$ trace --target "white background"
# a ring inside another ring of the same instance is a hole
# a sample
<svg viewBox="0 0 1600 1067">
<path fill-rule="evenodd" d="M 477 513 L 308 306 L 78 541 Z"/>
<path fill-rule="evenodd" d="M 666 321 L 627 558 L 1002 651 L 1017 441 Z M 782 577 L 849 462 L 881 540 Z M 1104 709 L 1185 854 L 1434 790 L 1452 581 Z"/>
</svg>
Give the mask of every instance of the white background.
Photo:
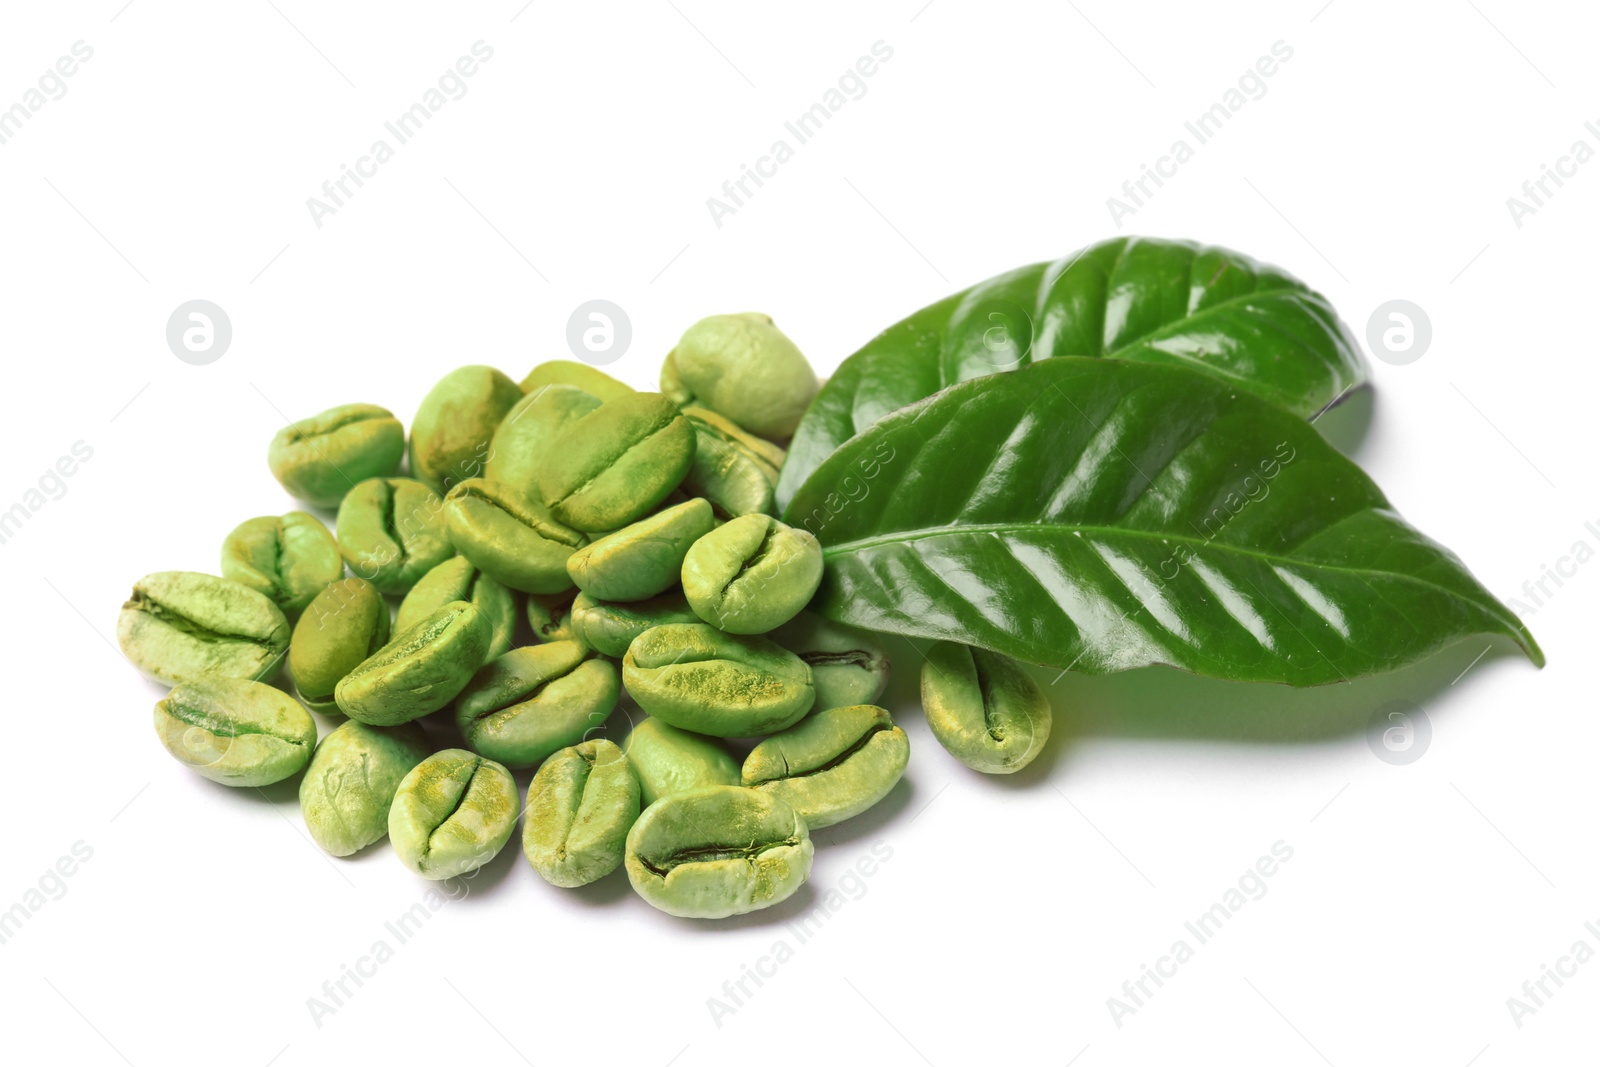
<svg viewBox="0 0 1600 1067">
<path fill-rule="evenodd" d="M 9 677 L 2 910 L 21 901 L 77 842 L 92 852 L 0 950 L 3 1055 L 11 1062 L 285 1064 L 440 1058 L 487 1063 L 933 1063 L 1570 1063 L 1591 1058 L 1600 963 L 1588 963 L 1517 1026 L 1506 1002 L 1581 939 L 1600 951 L 1600 870 L 1593 839 L 1597 564 L 1581 566 L 1537 606 L 1522 590 L 1582 540 L 1600 548 L 1593 486 L 1597 161 L 1516 226 L 1505 202 L 1598 121 L 1594 14 L 1575 2 L 978 3 L 962 0 L 772 5 L 653 0 L 622 4 L 310 4 L 302 0 L 8 5 L 0 41 L 0 107 L 11 105 L 79 39 L 94 55 L 0 152 L 0 285 L 7 384 L 0 511 L 19 501 L 80 440 L 94 453 L 0 550 Z M 767 310 L 825 373 L 882 327 L 956 288 L 1118 233 L 1200 238 L 1287 268 L 1330 296 L 1359 337 L 1378 304 L 1403 297 L 1431 316 L 1432 347 L 1409 366 L 1374 361 L 1375 395 L 1324 420 L 1410 520 L 1460 553 L 1492 592 L 1522 600 L 1551 664 L 1542 673 L 1501 643 L 1470 639 L 1411 669 L 1326 690 L 1249 689 L 1154 670 L 1053 684 L 1057 731 L 1039 763 L 1010 781 L 970 774 L 938 750 L 914 701 L 916 651 L 899 641 L 891 705 L 914 746 L 906 781 L 874 812 L 821 833 L 812 886 L 783 908 L 720 925 L 672 920 L 633 896 L 621 875 L 577 893 L 545 886 L 511 847 L 317 1026 L 306 1004 L 430 889 L 379 846 L 350 861 L 327 860 L 302 834 L 293 785 L 232 792 L 181 769 L 156 743 L 148 710 L 162 690 L 130 670 L 112 644 L 118 604 L 144 572 L 215 567 L 219 541 L 238 520 L 293 507 L 265 467 L 266 444 L 281 423 L 345 401 L 381 402 L 407 419 L 430 384 L 458 363 L 491 363 L 519 378 L 538 360 L 566 357 L 565 321 L 580 301 L 604 297 L 627 309 L 634 341 L 613 372 L 648 387 L 678 332 L 709 312 Z M 1119 230 L 1105 204 L 1281 39 L 1294 54 L 1216 137 Z M 881 40 L 894 54 L 813 140 L 718 228 L 705 204 Z M 305 206 L 480 39 L 494 57 L 320 229 Z M 1107 1005 L 1279 841 L 1294 851 L 1255 899 L 1119 1027 Z M 233 320 L 233 346 L 211 366 L 182 364 L 165 345 L 166 317 L 194 297 L 217 301 Z M 1390 700 L 1419 704 L 1433 731 L 1427 752 L 1406 767 L 1378 760 L 1362 731 Z M 876 847 L 892 853 L 806 944 L 787 928 Z M 795 954 L 718 1025 L 707 1004 L 782 941 Z"/>
</svg>

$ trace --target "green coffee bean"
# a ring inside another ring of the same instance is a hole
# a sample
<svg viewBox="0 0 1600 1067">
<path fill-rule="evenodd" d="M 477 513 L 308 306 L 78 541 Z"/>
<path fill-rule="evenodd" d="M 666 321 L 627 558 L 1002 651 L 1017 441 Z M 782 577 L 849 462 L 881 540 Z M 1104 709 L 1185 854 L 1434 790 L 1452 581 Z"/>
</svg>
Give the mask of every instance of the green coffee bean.
<svg viewBox="0 0 1600 1067">
<path fill-rule="evenodd" d="M 550 594 L 561 592 L 573 586 L 565 565 L 572 552 L 587 542 L 586 535 L 557 521 L 537 497 L 479 477 L 458 483 L 446 497 L 446 512 L 451 540 L 457 550 L 487 574 L 508 587 L 525 592 Z"/>
<path fill-rule="evenodd" d="M 593 656 L 578 642 L 566 641 L 516 648 L 480 668 L 453 703 L 456 723 L 469 749 L 517 769 L 534 766 L 558 749 L 578 743 L 589 730 L 599 727 L 615 708 L 620 694 L 616 665 Z"/>
<path fill-rule="evenodd" d="M 655 597 L 631 603 L 614 603 L 598 601 L 586 593 L 578 594 L 572 605 L 570 617 L 573 630 L 578 638 L 603 655 L 618 659 L 623 657 L 634 639 L 650 628 L 671 623 L 693 623 L 699 621 L 680 590 L 670 590 Z"/>
<path fill-rule="evenodd" d="M 812 830 L 831 825 L 863 812 L 887 795 L 904 773 L 909 755 L 908 739 L 883 707 L 856 705 L 815 712 L 793 726 L 758 743 L 745 760 L 742 770 L 742 784 L 781 797 L 799 812 Z"/>
<path fill-rule="evenodd" d="M 600 407 L 565 426 L 556 437 L 549 459 L 539 472 L 539 491 L 555 517 L 577 529 L 590 532 L 613 531 L 648 514 L 682 481 L 694 456 L 695 434 L 689 423 L 666 398 L 654 393 L 636 393 L 606 401 Z"/>
<path fill-rule="evenodd" d="M 810 667 L 817 696 L 814 710 L 875 703 L 886 688 L 891 663 L 882 644 L 870 634 L 825 619 L 809 611 L 802 611 L 793 619 L 765 636 L 797 655 Z"/>
<path fill-rule="evenodd" d="M 304 512 L 295 511 L 281 516 L 262 516 L 241 522 L 224 540 L 221 553 L 221 575 L 267 596 L 291 619 L 296 618 L 320 591 L 342 576 L 344 565 L 337 543 L 322 521 Z"/>
<path fill-rule="evenodd" d="M 334 690 L 339 710 L 350 718 L 373 725 L 392 725 L 408 722 L 446 706 L 459 693 L 482 663 L 493 634 L 491 624 L 476 606 L 460 601 L 448 604 L 396 637 L 339 681 Z"/>
<path fill-rule="evenodd" d="M 473 603 L 490 623 L 493 634 L 484 661 L 500 656 L 512 646 L 518 608 L 513 593 L 504 586 L 479 570 L 465 556 L 456 556 L 441 563 L 426 573 L 406 595 L 399 606 L 394 625 L 396 633 L 409 629 L 448 603 L 459 600 Z"/>
<path fill-rule="evenodd" d="M 702 620 L 730 633 L 763 634 L 790 620 L 813 598 L 823 575 L 821 546 L 810 532 L 793 528 L 765 515 L 747 515 L 731 520 L 694 543 L 685 557 L 681 575 L 688 602 Z"/>
<path fill-rule="evenodd" d="M 687 404 L 680 410 L 699 428 L 711 431 L 712 435 L 737 448 L 759 462 L 770 478 L 775 481 L 786 459 L 786 450 L 777 443 L 747 430 L 733 420 L 709 408 L 694 404 Z"/>
<path fill-rule="evenodd" d="M 120 611 L 117 633 L 122 652 L 139 670 L 169 685 L 191 680 L 222 678 L 264 679 L 275 673 L 291 636 L 289 625 L 281 610 L 267 597 L 234 581 L 192 572 L 170 571 L 150 574 L 139 580 Z"/>
<path fill-rule="evenodd" d="M 536 494 L 538 469 L 550 458 L 552 441 L 565 426 L 600 406 L 601 401 L 597 396 L 571 385 L 544 385 L 530 390 L 506 415 L 492 438 L 484 472 L 486 478 L 526 494 Z"/>
<path fill-rule="evenodd" d="M 647 808 L 663 797 L 716 785 L 739 785 L 740 767 L 724 746 L 715 739 L 682 730 L 654 717 L 646 717 L 631 729 L 622 746 L 639 781 L 641 804 Z"/>
<path fill-rule="evenodd" d="M 470 872 L 484 865 L 501 851 L 515 830 L 519 806 L 518 788 L 508 769 L 497 763 L 461 749 L 449 749 L 433 754 L 411 769 L 399 784 L 387 816 L 388 834 L 397 855 L 410 870 L 428 879 L 441 880 Z"/>
<path fill-rule="evenodd" d="M 372 478 L 353 487 L 340 504 L 336 520 L 337 542 L 353 574 L 370 581 L 384 594 L 404 594 L 429 570 L 454 554 L 443 514 L 444 504 L 438 494 L 421 482 L 406 478 Z"/>
<path fill-rule="evenodd" d="M 288 654 L 289 671 L 300 699 L 317 712 L 339 714 L 334 694 L 338 682 L 388 642 L 391 631 L 388 607 L 374 585 L 360 578 L 346 578 L 331 584 L 316 596 L 295 625 Z"/>
<path fill-rule="evenodd" d="M 661 391 L 679 405 L 694 403 L 712 409 L 752 433 L 777 440 L 791 436 L 819 388 L 817 376 L 798 348 L 761 313 L 742 313 L 707 317 L 689 328 L 667 358 L 662 372 Z"/>
<path fill-rule="evenodd" d="M 921 674 L 921 698 L 929 727 L 943 747 L 965 765 L 986 773 L 1013 773 L 1028 765 L 1041 751 L 1050 734 L 1052 720 L 1050 704 L 1039 684 L 1015 661 L 997 653 L 948 642 L 940 642 L 929 648 Z"/>
<path fill-rule="evenodd" d="M 665 798 L 646 809 L 630 830 L 626 841 L 625 864 L 632 886 L 646 901 L 669 914 L 692 918 L 720 918 L 765 908 L 787 899 L 806 881 L 812 865 L 813 847 L 806 823 L 790 805 L 770 794 L 732 786 L 716 786 Z"/>
<path fill-rule="evenodd" d="M 745 432 L 731 421 L 708 409 L 691 405 L 681 410 L 696 431 L 696 447 L 694 460 L 684 480 L 685 490 L 708 500 L 719 517 L 725 519 L 749 514 L 772 513 L 774 505 L 774 490 L 786 454 L 781 447 Z"/>
<path fill-rule="evenodd" d="M 523 849 L 528 860 L 541 877 L 553 885 L 570 888 L 589 884 L 609 874 L 622 864 L 627 833 L 641 811 L 639 782 L 621 748 L 606 739 L 594 739 L 553 753 L 538 770 L 530 785 L 524 820 Z"/>
<path fill-rule="evenodd" d="M 542 363 L 534 367 L 520 384 L 525 393 L 533 393 L 546 386 L 567 385 L 583 390 L 603 401 L 629 395 L 635 392 L 632 388 L 587 364 L 569 360 L 555 360 Z"/>
<path fill-rule="evenodd" d="M 488 366 L 463 366 L 452 371 L 439 381 L 421 401 L 411 427 L 410 468 L 413 476 L 441 494 L 462 480 L 481 475 L 493 435 L 506 414 L 523 397 L 523 389 L 501 372 Z"/>
<path fill-rule="evenodd" d="M 393 475 L 405 450 L 404 426 L 386 409 L 372 404 L 346 404 L 287 425 L 275 435 L 269 448 L 268 463 L 275 477 L 291 495 L 319 507 L 336 507 L 350 489 L 368 478 Z"/>
<path fill-rule="evenodd" d="M 572 622 L 571 615 L 577 589 L 571 589 L 564 593 L 552 594 L 529 594 L 526 599 L 526 617 L 536 640 L 540 642 L 551 642 L 578 639 L 576 629 Z"/>
<path fill-rule="evenodd" d="M 282 781 L 303 769 L 311 758 L 318 734 L 310 715 L 290 696 L 266 684 L 242 679 L 216 678 L 180 684 L 155 706 L 155 728 L 163 745 L 173 757 L 208 779 L 230 786 L 262 786 Z"/>
<path fill-rule="evenodd" d="M 623 659 L 623 682 L 629 694 L 648 713 L 684 730 L 722 737 L 751 737 L 773 733 L 792 725 L 811 709 L 815 697 L 810 670 L 798 657 L 765 638 L 724 633 L 704 624 L 674 624 L 651 628 L 633 641 Z"/>
<path fill-rule="evenodd" d="M 428 755 L 430 745 L 420 728 L 412 722 L 391 728 L 376 727 L 350 720 L 333 730 L 318 744 L 299 789 L 299 799 L 306 827 L 318 845 L 333 856 L 348 856 L 385 836 L 388 831 L 388 814 L 397 789 L 409 771 Z"/>
<path fill-rule="evenodd" d="M 697 498 L 654 514 L 578 549 L 567 560 L 565 569 L 573 582 L 595 599 L 617 602 L 636 602 L 663 593 L 678 583 L 684 557 L 692 544 L 711 531 L 714 522 L 711 505 L 705 500 Z"/>
</svg>

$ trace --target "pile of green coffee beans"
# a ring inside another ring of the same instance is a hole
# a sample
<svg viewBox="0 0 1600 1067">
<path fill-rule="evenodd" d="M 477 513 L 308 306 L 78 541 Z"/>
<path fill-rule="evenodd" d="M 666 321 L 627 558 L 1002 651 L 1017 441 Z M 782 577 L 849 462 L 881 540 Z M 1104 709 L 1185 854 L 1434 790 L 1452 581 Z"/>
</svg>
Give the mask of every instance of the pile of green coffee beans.
<svg viewBox="0 0 1600 1067">
<path fill-rule="evenodd" d="M 554 886 L 581 887 L 622 868 L 648 902 L 676 916 L 723 917 L 769 906 L 790 896 L 809 876 L 813 831 L 862 813 L 891 791 L 908 765 L 908 738 L 880 705 L 890 663 L 879 641 L 806 612 L 825 566 L 817 539 L 774 518 L 773 493 L 787 440 L 819 386 L 811 366 L 767 316 L 715 315 L 690 328 L 666 360 L 659 393 L 640 393 L 581 362 L 542 363 L 520 385 L 488 366 L 453 370 L 420 403 L 408 444 L 402 424 L 383 407 L 352 403 L 284 427 L 269 447 L 270 470 L 295 498 L 337 513 L 334 530 L 307 512 L 246 520 L 223 540 L 220 575 L 162 571 L 139 580 L 121 613 L 117 635 L 129 660 L 173 689 L 154 709 L 158 737 L 174 758 L 223 785 L 261 787 L 304 772 L 298 794 L 309 834 L 329 854 L 346 857 L 387 836 L 405 866 L 429 879 L 464 875 L 501 852 L 521 816 L 525 856 Z M 1020 666 L 985 651 L 947 644 L 928 651 L 922 699 L 934 734 L 969 767 L 1014 772 L 1038 754 L 1051 728 L 1048 702 Z M 624 692 L 642 712 L 619 746 L 604 735 Z M 286 658 L 295 698 L 270 684 Z M 341 721 L 322 740 L 308 709 Z M 513 772 L 536 768 L 522 806 Z M 739 760 L 729 739 L 757 739 Z M 460 744 L 441 748 L 428 735 L 444 732 Z"/>
</svg>

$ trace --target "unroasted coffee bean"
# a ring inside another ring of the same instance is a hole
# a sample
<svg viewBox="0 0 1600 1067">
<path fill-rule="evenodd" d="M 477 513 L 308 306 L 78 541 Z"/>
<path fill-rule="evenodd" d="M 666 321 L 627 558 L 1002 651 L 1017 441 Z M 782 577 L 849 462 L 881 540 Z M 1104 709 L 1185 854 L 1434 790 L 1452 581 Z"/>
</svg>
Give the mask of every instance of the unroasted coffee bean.
<svg viewBox="0 0 1600 1067">
<path fill-rule="evenodd" d="M 444 503 L 437 493 L 422 482 L 406 478 L 372 478 L 359 484 L 348 493 L 340 505 L 336 521 L 337 541 L 353 575 L 366 579 L 387 595 L 404 594 L 428 571 L 454 554 L 444 517 Z"/>
<path fill-rule="evenodd" d="M 543 500 L 558 519 L 579 530 L 594 532 L 615 530 L 648 514 L 681 483 L 694 455 L 695 432 L 688 422 L 667 399 L 656 393 L 637 393 L 613 399 L 564 427 L 553 444 L 551 457 L 539 473 L 539 488 Z"/>
<path fill-rule="evenodd" d="M 789 526 L 766 515 L 755 514 L 733 519 L 701 538 L 688 550 L 681 572 L 686 599 L 702 620 L 729 633 L 763 634 L 792 619 L 814 596 L 823 575 L 823 559 L 820 545 L 811 533 Z"/>
<path fill-rule="evenodd" d="M 719 918 L 769 907 L 788 898 L 806 881 L 812 865 L 813 847 L 806 822 L 789 804 L 770 794 L 735 786 L 717 786 L 667 797 L 650 806 L 634 824 L 627 837 L 625 863 L 632 886 L 650 904 L 672 915 L 695 918 Z"/>
<path fill-rule="evenodd" d="M 563 385 L 575 387 L 589 393 L 603 401 L 631 394 L 636 391 L 624 383 L 585 363 L 569 360 L 551 360 L 535 366 L 521 383 L 521 387 L 528 395 L 548 386 Z"/>
<path fill-rule="evenodd" d="M 684 482 L 685 491 L 708 499 L 720 518 L 726 519 L 748 514 L 772 513 L 774 503 L 774 492 L 785 457 L 785 449 L 746 432 L 729 420 L 708 409 L 691 405 L 681 410 L 696 431 L 696 448 L 694 460 Z"/>
<path fill-rule="evenodd" d="M 419 405 L 411 429 L 410 452 L 411 474 L 441 494 L 462 480 L 482 475 L 493 436 L 505 415 L 524 396 L 521 388 L 500 371 L 486 366 L 464 366 L 451 371 L 430 390 Z"/>
<path fill-rule="evenodd" d="M 697 404 L 712 409 L 752 433 L 775 439 L 790 437 L 820 386 L 814 371 L 796 345 L 775 326 L 771 317 L 756 312 L 709 316 L 688 328 L 665 361 L 661 377 L 661 391 L 679 404 Z"/>
<path fill-rule="evenodd" d="M 287 425 L 276 434 L 269 448 L 268 461 L 273 474 L 292 496 L 321 507 L 336 507 L 351 488 L 370 477 L 386 477 L 395 473 L 406 447 L 403 424 L 387 409 L 371 404 L 346 404 Z"/>
<path fill-rule="evenodd" d="M 929 726 L 943 747 L 968 767 L 988 773 L 1012 773 L 1028 765 L 1041 751 L 1050 734 L 1052 719 L 1050 705 L 1038 683 L 1010 658 L 987 650 L 941 641 L 928 649 L 921 677 L 921 698 Z"/>
<path fill-rule="evenodd" d="M 783 798 L 801 814 L 813 830 L 837 823 L 865 811 L 888 794 L 901 777 L 908 763 L 909 747 L 905 733 L 893 723 L 886 709 L 869 705 L 855 705 L 815 712 L 795 725 L 760 742 L 748 755 L 742 769 L 742 784 Z"/>
<path fill-rule="evenodd" d="M 483 661 L 492 636 L 492 626 L 475 605 L 461 601 L 450 603 L 402 633 L 340 680 L 334 691 L 339 709 L 350 718 L 373 725 L 389 726 L 412 721 L 445 706 L 462 690 Z"/>
<path fill-rule="evenodd" d="M 170 571 L 151 574 L 137 581 L 118 619 L 118 640 L 124 654 L 138 669 L 171 686 L 185 681 L 224 678 L 264 679 L 275 673 L 289 644 L 290 627 L 283 613 L 267 596 L 227 579 L 191 572 Z"/>
<path fill-rule="evenodd" d="M 424 575 L 402 600 L 395 618 L 394 629 L 399 632 L 409 629 L 445 605 L 457 600 L 471 602 L 491 622 L 492 638 L 485 656 L 486 662 L 509 650 L 514 636 L 517 612 L 514 594 L 504 586 L 479 570 L 464 556 L 455 556 L 436 566 Z"/>
<path fill-rule="evenodd" d="M 616 602 L 642 601 L 667 591 L 678 583 L 683 560 L 690 547 L 713 528 L 712 509 L 706 500 L 697 498 L 661 511 L 578 549 L 566 561 L 566 570 L 574 582 L 594 599 Z"/>
<path fill-rule="evenodd" d="M 616 707 L 620 690 L 616 665 L 592 655 L 584 645 L 573 641 L 538 644 L 512 650 L 481 668 L 454 701 L 455 722 L 470 749 L 515 769 L 535 766 L 554 751 L 579 742 L 590 730 L 599 728 Z"/>
<path fill-rule="evenodd" d="M 246 520 L 227 535 L 222 545 L 220 570 L 222 577 L 236 581 L 269 597 L 291 620 L 297 618 L 317 594 L 343 574 L 344 564 L 336 541 L 321 520 L 304 512 L 291 512 L 282 516 L 264 516 Z"/>
<path fill-rule="evenodd" d="M 155 706 L 155 726 L 161 742 L 172 756 L 204 777 L 228 786 L 257 787 L 281 781 L 302 770 L 311 759 L 318 732 L 309 714 L 293 698 L 265 683 L 240 679 L 218 678 L 180 684 Z"/>
<path fill-rule="evenodd" d="M 508 411 L 492 438 L 483 474 L 488 479 L 525 494 L 536 494 L 539 468 L 551 459 L 554 440 L 565 426 L 600 406 L 601 398 L 591 392 L 569 385 L 550 384 L 534 387 Z"/>
<path fill-rule="evenodd" d="M 572 612 L 577 592 L 576 588 L 560 594 L 529 594 L 526 599 L 526 616 L 536 642 L 548 642 L 579 639 L 572 621 Z"/>
<path fill-rule="evenodd" d="M 553 753 L 540 768 L 530 784 L 524 822 L 523 846 L 528 861 L 547 882 L 564 888 L 587 885 L 612 872 L 622 863 L 627 833 L 640 812 L 640 783 L 619 746 L 605 739 L 594 739 Z"/>
<path fill-rule="evenodd" d="M 642 601 L 619 603 L 599 601 L 585 593 L 578 594 L 571 607 L 571 625 L 577 637 L 598 652 L 614 659 L 622 659 L 634 639 L 651 627 L 673 623 L 694 623 L 699 621 L 680 590 L 674 589 Z"/>
<path fill-rule="evenodd" d="M 388 834 L 397 855 L 408 868 L 428 879 L 441 880 L 476 870 L 500 852 L 515 830 L 519 806 L 518 788 L 509 771 L 499 764 L 461 749 L 449 749 L 433 754 L 410 770 L 398 786 L 388 813 Z"/>
<path fill-rule="evenodd" d="M 360 578 L 349 578 L 330 584 L 311 603 L 294 628 L 288 656 L 289 671 L 299 697 L 313 710 L 328 714 L 339 714 L 334 694 L 338 682 L 387 643 L 391 632 L 388 606 L 373 585 Z"/>
<path fill-rule="evenodd" d="M 388 830 L 388 813 L 395 794 L 406 774 L 426 757 L 430 747 L 419 726 L 410 723 L 388 729 L 350 720 L 332 731 L 318 744 L 298 793 L 306 828 L 319 846 L 334 856 L 347 856 L 384 837 Z"/>
<path fill-rule="evenodd" d="M 451 541 L 457 550 L 481 570 L 509 588 L 531 593 L 554 594 L 572 587 L 566 564 L 573 552 L 588 541 L 587 535 L 558 521 L 536 496 L 479 477 L 458 483 L 447 496 L 445 508 Z"/>
<path fill-rule="evenodd" d="M 815 697 L 810 670 L 798 657 L 764 638 L 723 633 L 703 623 L 658 626 L 640 635 L 630 646 L 623 660 L 623 680 L 628 692 L 646 712 L 682 729 L 718 737 L 749 737 L 770 734 L 792 725 L 811 709 Z"/>
<path fill-rule="evenodd" d="M 653 716 L 647 716 L 630 730 L 622 745 L 640 782 L 642 804 L 647 807 L 662 797 L 714 785 L 736 785 L 740 783 L 740 767 L 720 740 L 678 729 Z"/>
<path fill-rule="evenodd" d="M 888 682 L 890 662 L 882 643 L 866 632 L 832 622 L 809 611 L 802 611 L 793 619 L 765 636 L 794 653 L 811 668 L 814 688 L 817 694 L 815 710 L 875 703 L 882 694 Z"/>
</svg>

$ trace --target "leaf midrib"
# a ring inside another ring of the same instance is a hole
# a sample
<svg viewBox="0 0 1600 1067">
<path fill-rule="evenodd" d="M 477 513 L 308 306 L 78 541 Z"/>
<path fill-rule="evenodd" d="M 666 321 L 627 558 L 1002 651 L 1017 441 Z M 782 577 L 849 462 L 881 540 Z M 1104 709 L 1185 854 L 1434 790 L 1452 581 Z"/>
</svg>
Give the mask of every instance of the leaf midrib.
<svg viewBox="0 0 1600 1067">
<path fill-rule="evenodd" d="M 1287 564 L 1361 576 L 1380 576 L 1436 590 L 1454 599 L 1474 603 L 1453 589 L 1401 572 L 1338 565 L 1254 551 L 1180 534 L 1151 532 L 1122 527 L 1033 523 L 994 523 L 918 529 L 895 534 L 846 542 L 835 546 L 825 546 L 823 552 L 825 558 L 852 553 L 872 548 L 946 536 L 991 533 L 1018 533 L 1040 530 L 1115 535 L 1148 541 L 1173 542 L 1224 552 L 1236 557 L 1256 559 L 1271 564 Z M 1320 536 L 1336 523 L 1316 532 Z"/>
</svg>

